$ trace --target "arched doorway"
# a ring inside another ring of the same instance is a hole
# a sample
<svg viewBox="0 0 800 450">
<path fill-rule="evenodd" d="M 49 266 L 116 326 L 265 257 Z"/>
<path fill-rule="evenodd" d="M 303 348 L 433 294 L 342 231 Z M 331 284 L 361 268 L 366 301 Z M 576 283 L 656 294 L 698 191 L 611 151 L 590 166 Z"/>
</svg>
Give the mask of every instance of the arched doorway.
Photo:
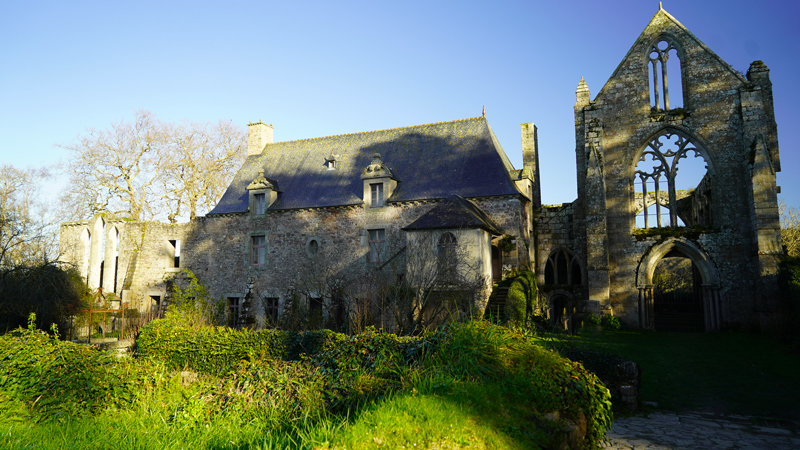
<svg viewBox="0 0 800 450">
<path fill-rule="evenodd" d="M 642 259 L 637 270 L 637 287 L 639 291 L 639 312 L 640 324 L 642 328 L 666 331 L 699 332 L 717 330 L 722 322 L 722 315 L 717 274 L 709 256 L 694 244 L 682 238 L 673 238 L 651 248 Z"/>
<path fill-rule="evenodd" d="M 653 276 L 653 314 L 655 331 L 701 332 L 705 331 L 703 302 L 702 279 L 696 266 L 690 258 L 677 249 L 673 249 L 657 263 Z"/>
</svg>

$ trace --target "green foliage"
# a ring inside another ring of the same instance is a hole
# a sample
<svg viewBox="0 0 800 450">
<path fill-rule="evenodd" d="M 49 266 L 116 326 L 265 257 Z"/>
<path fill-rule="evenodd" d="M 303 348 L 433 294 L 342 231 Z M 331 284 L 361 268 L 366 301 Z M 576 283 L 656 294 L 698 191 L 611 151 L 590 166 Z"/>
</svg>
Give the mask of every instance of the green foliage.
<svg viewBox="0 0 800 450">
<path fill-rule="evenodd" d="M 612 330 L 620 330 L 622 327 L 622 323 L 618 317 L 606 314 L 603 314 L 601 321 L 601 325 L 606 328 Z"/>
<path fill-rule="evenodd" d="M 225 323 L 226 315 L 226 304 L 223 298 L 216 299 L 212 298 L 206 286 L 200 282 L 192 271 L 184 270 L 190 281 L 189 285 L 185 290 L 181 290 L 177 285 L 173 283 L 173 299 L 167 309 L 166 316 L 174 321 L 181 321 L 190 326 L 221 325 Z"/>
<path fill-rule="evenodd" d="M 129 405 L 136 398 L 139 386 L 146 378 L 143 366 L 102 352 L 93 347 L 60 341 L 35 328 L 35 315 L 31 314 L 27 330 L 21 328 L 0 337 L 0 410 L 7 408 L 23 412 L 22 417 L 33 417 L 38 420 L 64 419 L 84 415 L 90 415 L 108 407 Z"/>
<path fill-rule="evenodd" d="M 533 316 L 540 315 L 540 309 L 538 291 L 535 275 L 532 271 L 520 271 L 509 287 L 506 303 L 506 316 L 509 321 L 521 324 L 526 324 L 533 320 Z"/>
<path fill-rule="evenodd" d="M 563 345 L 558 345 L 556 348 L 559 354 L 573 361 L 581 363 L 586 369 L 597 375 L 600 380 L 607 385 L 615 385 L 617 381 L 617 374 L 616 367 L 627 360 L 623 356 L 606 351 L 590 348 L 584 345 L 577 344 L 573 341 L 568 341 Z"/>
<path fill-rule="evenodd" d="M 518 331 L 494 325 L 484 321 L 474 321 L 449 326 L 441 338 L 441 348 L 430 362 L 431 366 L 460 380 L 490 382 L 495 381 L 507 386 L 515 395 L 525 399 L 539 415 L 555 411 L 566 417 L 577 420 L 581 414 L 585 416 L 587 423 L 586 447 L 597 447 L 610 426 L 612 418 L 610 393 L 595 375 L 579 364 L 563 358 L 556 353 L 537 344 L 529 337 Z"/>
<path fill-rule="evenodd" d="M 14 268 L 0 270 L 0 330 L 12 329 L 25 324 L 30 313 L 35 313 L 39 319 L 37 324 L 44 329 L 54 322 L 62 330 L 69 330 L 72 311 L 87 308 L 90 293 L 76 268 L 64 268 L 54 263 L 47 263 L 35 266 L 19 266 Z"/>
</svg>

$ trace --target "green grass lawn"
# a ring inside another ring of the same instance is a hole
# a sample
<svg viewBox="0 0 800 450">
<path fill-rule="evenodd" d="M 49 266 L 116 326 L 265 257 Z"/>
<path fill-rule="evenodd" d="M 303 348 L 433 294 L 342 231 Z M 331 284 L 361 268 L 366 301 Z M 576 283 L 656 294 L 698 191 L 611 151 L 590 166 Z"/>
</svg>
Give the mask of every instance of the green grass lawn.
<svg viewBox="0 0 800 450">
<path fill-rule="evenodd" d="M 602 331 L 595 329 L 583 329 L 573 340 L 593 348 L 601 348 L 634 361 L 640 365 L 642 373 L 641 400 L 658 403 L 657 410 L 697 410 L 713 412 L 765 416 L 800 421 L 800 355 L 790 353 L 784 345 L 762 335 L 730 332 L 708 333 L 674 333 L 647 331 Z"/>
</svg>

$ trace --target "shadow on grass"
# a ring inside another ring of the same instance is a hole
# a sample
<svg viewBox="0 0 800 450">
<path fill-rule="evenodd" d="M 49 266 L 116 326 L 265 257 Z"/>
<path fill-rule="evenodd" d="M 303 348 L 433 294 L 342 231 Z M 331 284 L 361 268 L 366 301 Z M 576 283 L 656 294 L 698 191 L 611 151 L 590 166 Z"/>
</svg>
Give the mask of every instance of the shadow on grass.
<svg viewBox="0 0 800 450">
<path fill-rule="evenodd" d="M 617 353 L 640 364 L 642 372 L 641 400 L 658 403 L 658 408 L 677 411 L 689 409 L 721 413 L 769 416 L 800 421 L 800 386 L 797 382 L 800 371 L 800 356 L 789 353 L 784 345 L 761 335 L 731 332 L 711 333 L 673 333 L 649 331 L 601 331 L 587 330 L 572 338 L 576 343 Z"/>
</svg>

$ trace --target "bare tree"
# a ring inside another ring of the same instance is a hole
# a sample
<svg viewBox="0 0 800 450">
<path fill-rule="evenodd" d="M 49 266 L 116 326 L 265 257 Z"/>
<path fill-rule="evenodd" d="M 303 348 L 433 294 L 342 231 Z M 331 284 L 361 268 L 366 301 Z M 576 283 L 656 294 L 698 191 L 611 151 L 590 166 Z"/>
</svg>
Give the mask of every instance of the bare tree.
<svg viewBox="0 0 800 450">
<path fill-rule="evenodd" d="M 790 256 L 800 256 L 800 211 L 796 208 L 788 208 L 784 200 L 781 200 L 779 204 L 779 210 L 781 225 L 781 236 L 783 245 Z"/>
<path fill-rule="evenodd" d="M 404 248 L 380 270 L 386 273 L 382 286 L 382 309 L 391 316 L 398 334 L 416 334 L 451 320 L 455 320 L 472 313 L 477 299 L 486 292 L 487 280 L 482 273 L 477 252 L 477 230 L 473 234 L 468 230 L 453 230 L 449 231 L 429 231 L 409 233 Z"/>
<path fill-rule="evenodd" d="M 88 215 L 103 211 L 124 215 L 135 220 L 146 220 L 154 215 L 153 205 L 156 198 L 153 191 L 156 180 L 160 173 L 164 135 L 163 125 L 157 121 L 152 113 L 141 110 L 136 112 L 133 123 L 121 121 L 113 124 L 109 130 L 88 129 L 87 134 L 78 138 L 76 142 L 60 146 L 71 152 L 67 166 L 70 182 L 69 194 L 72 199 L 85 208 Z"/>
<path fill-rule="evenodd" d="M 213 208 L 244 159 L 245 135 L 243 131 L 229 122 L 222 121 L 217 124 L 193 124 L 174 125 L 157 120 L 149 111 L 137 111 L 133 122 L 116 122 L 107 130 L 89 129 L 73 143 L 60 145 L 70 152 L 66 167 L 71 184 L 64 200 L 71 210 L 73 219 L 83 219 L 101 211 L 135 220 L 165 218 L 174 223 L 180 217 L 194 218 L 198 213 Z"/>
<path fill-rule="evenodd" d="M 2 165 L 0 169 L 0 266 L 5 268 L 38 264 L 57 258 L 57 233 L 53 228 L 56 219 L 42 193 L 42 188 L 52 177 L 47 169 L 18 169 L 10 165 Z"/>
<path fill-rule="evenodd" d="M 190 220 L 196 217 L 199 209 L 207 211 L 214 207 L 226 189 L 229 181 L 245 160 L 246 136 L 243 130 L 228 121 L 221 121 L 215 125 L 207 123 L 194 123 L 169 126 L 166 132 L 162 181 L 163 197 L 167 209 L 169 222 L 175 222 L 177 217 L 181 215 L 181 209 L 188 210 Z"/>
</svg>

